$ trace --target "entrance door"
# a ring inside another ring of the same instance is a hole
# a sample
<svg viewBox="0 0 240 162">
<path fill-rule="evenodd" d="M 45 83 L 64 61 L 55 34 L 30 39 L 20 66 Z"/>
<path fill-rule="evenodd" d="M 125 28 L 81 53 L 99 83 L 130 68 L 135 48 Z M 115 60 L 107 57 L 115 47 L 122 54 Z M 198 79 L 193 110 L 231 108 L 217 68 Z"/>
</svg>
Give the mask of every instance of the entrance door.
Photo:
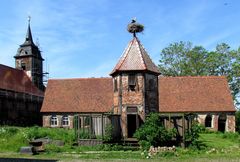
<svg viewBox="0 0 240 162">
<path fill-rule="evenodd" d="M 135 133 L 135 132 L 137 128 L 137 119 L 136 121 L 137 117 L 136 119 L 137 115 L 135 114 L 128 114 L 127 116 L 127 120 L 128 134 L 128 138 L 132 138 L 134 133 Z"/>
<path fill-rule="evenodd" d="M 221 114 L 220 116 L 219 114 L 218 123 L 218 131 L 224 132 L 225 131 L 226 123 L 226 115 L 225 114 Z"/>
</svg>

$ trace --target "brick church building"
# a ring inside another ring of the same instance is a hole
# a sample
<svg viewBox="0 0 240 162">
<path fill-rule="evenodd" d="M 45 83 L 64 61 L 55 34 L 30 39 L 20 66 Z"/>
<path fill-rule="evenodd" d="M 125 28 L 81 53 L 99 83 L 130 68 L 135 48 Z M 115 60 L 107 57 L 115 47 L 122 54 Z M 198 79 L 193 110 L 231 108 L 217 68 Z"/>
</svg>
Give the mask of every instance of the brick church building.
<svg viewBox="0 0 240 162">
<path fill-rule="evenodd" d="M 26 37 L 24 43 L 20 45 L 15 56 L 15 68 L 0 64 L 0 125 L 14 125 L 27 126 L 36 124 L 40 125 L 42 124 L 42 120 L 40 112 L 44 96 L 45 87 L 43 83 L 43 59 L 40 51 L 38 47 L 34 44 L 31 31 L 30 24 L 30 19 L 29 22 Z"/>
<path fill-rule="evenodd" d="M 161 76 L 158 68 L 150 58 L 137 36 L 134 34 L 133 38 L 129 43 L 123 54 L 110 74 L 111 77 L 101 78 L 86 78 L 64 79 L 50 79 L 47 86 L 44 101 L 41 110 L 43 117 L 43 127 L 62 127 L 73 128 L 74 114 L 80 114 L 80 116 L 89 115 L 92 117 L 93 131 L 97 131 L 97 125 L 103 122 L 103 120 L 94 119 L 94 116 L 100 116 L 104 114 L 111 114 L 111 116 L 117 117 L 121 135 L 124 139 L 132 137 L 137 128 L 143 123 L 147 115 L 151 112 L 157 112 L 163 115 L 169 116 L 179 114 L 189 114 L 193 113 L 197 114 L 197 120 L 210 129 L 218 131 L 226 131 L 235 132 L 235 108 L 226 78 L 222 76 L 199 76 L 193 77 L 189 76 L 183 77 L 167 77 Z M 80 127 L 85 126 L 80 123 Z M 79 122 L 84 124 L 84 121 Z"/>
</svg>

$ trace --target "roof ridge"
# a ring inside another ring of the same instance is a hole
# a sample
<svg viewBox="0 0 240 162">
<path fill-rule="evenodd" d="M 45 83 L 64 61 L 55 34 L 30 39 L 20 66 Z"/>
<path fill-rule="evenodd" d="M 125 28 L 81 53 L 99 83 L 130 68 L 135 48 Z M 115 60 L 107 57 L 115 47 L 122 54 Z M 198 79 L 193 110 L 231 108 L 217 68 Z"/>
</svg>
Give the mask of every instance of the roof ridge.
<svg viewBox="0 0 240 162">
<path fill-rule="evenodd" d="M 226 76 L 219 76 L 212 75 L 208 76 L 159 76 L 159 78 L 226 78 Z"/>
<path fill-rule="evenodd" d="M 136 37 L 137 44 L 139 47 L 140 52 L 140 56 L 143 62 L 143 64 L 145 68 L 146 71 L 147 68 L 146 63 L 143 56 L 143 51 L 141 49 L 142 44 L 141 44 L 140 40 Z"/>
<path fill-rule="evenodd" d="M 92 78 L 91 77 L 87 78 L 62 78 L 58 79 L 60 78 L 49 79 L 49 81 L 52 80 L 56 80 L 54 81 L 61 80 L 83 80 L 94 79 L 98 80 L 96 79 L 113 79 L 110 77 L 106 77 L 94 78 L 96 77 Z"/>
</svg>

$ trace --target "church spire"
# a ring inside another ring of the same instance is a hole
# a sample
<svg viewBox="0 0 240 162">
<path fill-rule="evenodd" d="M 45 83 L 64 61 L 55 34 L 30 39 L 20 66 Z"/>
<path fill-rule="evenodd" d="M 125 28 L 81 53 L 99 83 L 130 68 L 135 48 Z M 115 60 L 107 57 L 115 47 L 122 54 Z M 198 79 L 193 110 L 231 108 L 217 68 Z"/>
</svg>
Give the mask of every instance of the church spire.
<svg viewBox="0 0 240 162">
<path fill-rule="evenodd" d="M 41 52 L 38 47 L 34 44 L 31 31 L 30 22 L 30 17 L 28 17 L 28 25 L 27 32 L 24 43 L 19 47 L 15 56 L 14 55 L 15 60 L 15 64 L 17 69 L 19 69 L 24 70 L 31 79 L 32 81 L 39 89 L 44 90 L 43 79 L 43 62 L 44 60 L 41 55 Z"/>
<path fill-rule="evenodd" d="M 26 36 L 26 40 L 25 41 L 30 43 L 34 43 L 33 42 L 31 31 L 30 24 L 31 18 L 29 15 L 28 20 L 28 27 Z"/>
<path fill-rule="evenodd" d="M 30 24 L 31 18 L 32 17 L 28 16 L 28 27 L 26 36 L 25 41 L 22 45 L 31 45 L 35 46 L 34 42 L 33 41 L 31 30 Z"/>
</svg>

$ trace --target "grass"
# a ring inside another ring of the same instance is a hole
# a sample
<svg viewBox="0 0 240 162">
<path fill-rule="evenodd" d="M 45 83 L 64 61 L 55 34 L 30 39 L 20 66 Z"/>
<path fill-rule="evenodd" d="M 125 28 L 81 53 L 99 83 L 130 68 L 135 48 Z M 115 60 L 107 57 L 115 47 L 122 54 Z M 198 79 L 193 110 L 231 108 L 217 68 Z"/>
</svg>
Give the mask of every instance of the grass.
<svg viewBox="0 0 240 162">
<path fill-rule="evenodd" d="M 166 153 L 160 154 L 155 156 L 150 159 L 146 159 L 145 155 L 142 151 L 138 150 L 136 151 L 127 149 L 120 145 L 100 145 L 92 147 L 86 146 L 77 147 L 72 145 L 74 142 L 74 131 L 65 129 L 56 129 L 36 127 L 23 128 L 19 127 L 0 127 L 0 157 L 27 158 L 42 159 L 62 159 L 63 161 L 78 160 L 85 160 L 94 159 L 94 161 L 110 161 L 114 160 L 131 161 L 160 161 L 197 161 L 240 161 L 240 135 L 237 133 L 204 133 L 200 134 L 201 149 L 199 150 L 195 148 L 177 148 L 177 151 L 173 153 Z M 46 137 L 56 140 L 61 140 L 65 142 L 65 145 L 60 147 L 53 144 L 48 145 L 45 147 L 46 151 L 40 154 L 32 156 L 26 155 L 21 155 L 18 153 L 21 146 L 27 146 L 29 141 L 30 140 L 35 138 Z"/>
<path fill-rule="evenodd" d="M 0 152 L 10 152 L 8 151 L 14 152 L 18 152 L 21 146 L 28 146 L 30 141 L 33 139 L 45 137 L 49 137 L 50 139 L 57 140 L 62 140 L 67 145 L 65 146 L 70 146 L 73 144 L 74 140 L 74 131 L 72 130 L 61 129 L 57 128 L 56 129 L 37 127 L 38 126 L 32 127 L 24 127 L 26 128 L 18 127 L 11 127 L 3 126 L 5 127 L 0 127 Z"/>
</svg>

